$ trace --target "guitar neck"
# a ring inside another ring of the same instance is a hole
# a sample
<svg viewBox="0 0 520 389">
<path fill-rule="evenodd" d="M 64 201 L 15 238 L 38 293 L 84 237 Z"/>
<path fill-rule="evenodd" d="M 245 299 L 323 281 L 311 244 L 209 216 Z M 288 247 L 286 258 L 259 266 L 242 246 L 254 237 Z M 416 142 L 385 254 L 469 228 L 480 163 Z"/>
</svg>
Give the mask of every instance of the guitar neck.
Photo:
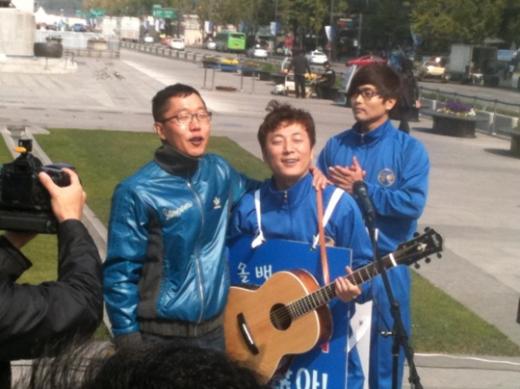
<svg viewBox="0 0 520 389">
<path fill-rule="evenodd" d="M 424 233 L 407 242 L 400 244 L 396 251 L 385 256 L 379 260 L 363 267 L 344 277 L 355 285 L 360 285 L 380 274 L 381 270 L 390 268 L 399 265 L 410 265 L 415 263 L 421 259 L 426 257 L 426 262 L 429 263 L 428 255 L 435 253 L 440 257 L 440 252 L 443 248 L 443 238 L 431 228 L 426 228 Z M 294 318 L 301 316 L 326 304 L 337 296 L 335 283 L 331 283 L 310 294 L 293 302 L 287 306 L 290 315 Z"/>
<path fill-rule="evenodd" d="M 302 298 L 295 301 L 288 305 L 289 312 L 293 318 L 299 317 L 328 303 L 337 296 L 334 282 L 329 284 Z M 370 280 L 379 274 L 379 263 L 374 262 L 361 268 L 346 276 L 344 278 L 348 279 L 353 285 L 360 285 L 365 282 Z M 386 270 L 399 264 L 395 261 L 393 254 L 388 254 L 380 260 Z"/>
</svg>

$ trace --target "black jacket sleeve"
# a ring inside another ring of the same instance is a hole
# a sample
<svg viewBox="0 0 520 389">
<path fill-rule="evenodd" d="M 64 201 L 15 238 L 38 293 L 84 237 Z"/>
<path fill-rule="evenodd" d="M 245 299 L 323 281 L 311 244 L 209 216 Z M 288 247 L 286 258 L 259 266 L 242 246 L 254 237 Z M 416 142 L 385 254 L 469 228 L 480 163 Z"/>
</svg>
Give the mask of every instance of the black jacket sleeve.
<svg viewBox="0 0 520 389">
<path fill-rule="evenodd" d="M 12 246 L 0 243 L 0 327 L 0 361 L 37 357 L 55 352 L 60 346 L 76 337 L 80 338 L 90 336 L 100 323 L 102 316 L 102 286 L 101 263 L 97 249 L 87 230 L 79 220 L 69 220 L 60 224 L 58 234 L 59 257 L 58 262 L 58 280 L 37 285 L 17 284 L 14 281 L 27 266 L 27 259 Z"/>
<path fill-rule="evenodd" d="M 32 266 L 31 262 L 4 237 L 0 237 L 0 280 L 5 280 L 16 281 L 21 274 Z"/>
</svg>

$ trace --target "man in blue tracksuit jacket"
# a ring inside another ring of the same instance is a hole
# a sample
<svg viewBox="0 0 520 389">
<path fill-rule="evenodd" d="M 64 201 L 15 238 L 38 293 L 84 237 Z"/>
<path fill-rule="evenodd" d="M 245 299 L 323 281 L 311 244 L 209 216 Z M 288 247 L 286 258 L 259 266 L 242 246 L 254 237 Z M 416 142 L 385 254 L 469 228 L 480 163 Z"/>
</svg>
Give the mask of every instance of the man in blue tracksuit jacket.
<svg viewBox="0 0 520 389">
<path fill-rule="evenodd" d="M 154 159 L 117 186 L 113 196 L 109 227 L 107 259 L 104 265 L 104 296 L 116 344 L 121 346 L 143 342 L 175 341 L 179 344 L 213 348 L 223 350 L 225 346 L 223 334 L 222 315 L 228 292 L 229 278 L 225 252 L 225 237 L 230 209 L 253 183 L 241 176 L 223 159 L 215 155 L 205 154 L 210 135 L 211 115 L 199 93 L 189 85 L 175 84 L 157 93 L 153 100 L 154 127 L 163 144 L 156 152 Z"/>
<path fill-rule="evenodd" d="M 427 153 L 423 145 L 413 137 L 396 129 L 389 120 L 389 111 L 393 109 L 399 94 L 399 77 L 386 65 L 370 65 L 360 69 L 353 78 L 348 95 L 351 101 L 353 112 L 357 122 L 352 129 L 343 132 L 330 139 L 320 154 L 317 166 L 327 174 L 333 183 L 350 193 L 354 182 L 362 180 L 366 183 L 369 197 L 376 211 L 376 226 L 379 231 L 377 242 L 380 256 L 395 250 L 399 244 L 410 239 L 416 230 L 417 220 L 421 215 L 425 205 L 428 187 L 429 161 Z M 371 388 L 390 388 L 392 384 L 392 336 L 382 336 L 393 329 L 393 321 L 390 311 L 390 307 L 381 277 L 373 279 L 373 307 L 369 381 Z M 399 266 L 388 272 L 394 294 L 400 305 L 402 316 L 408 335 L 410 335 L 410 278 L 409 269 L 404 266 Z M 404 354 L 400 352 L 398 384 L 401 385 L 403 372 Z"/>
<path fill-rule="evenodd" d="M 273 178 L 265 181 L 256 193 L 250 192 L 244 196 L 233 213 L 229 229 L 230 238 L 245 235 L 255 236 L 260 245 L 262 240 L 279 239 L 307 242 L 311 246 L 318 229 L 317 218 L 316 191 L 312 186 L 312 177 L 308 172 L 312 159 L 312 150 L 315 143 L 314 121 L 309 113 L 286 104 L 280 105 L 276 102 L 271 102 L 269 107 L 270 111 L 259 128 L 258 137 L 265 160 L 273 172 Z M 371 261 L 372 253 L 370 242 L 359 209 L 351 196 L 334 186 L 328 186 L 323 193 L 324 208 L 331 204 L 333 196 L 338 196 L 337 202 L 331 209 L 332 213 L 324 227 L 329 244 L 339 247 L 351 248 L 353 257 L 352 268 L 357 268 L 365 265 Z M 364 379 L 355 347 L 349 354 L 348 388 L 362 388 Z M 341 277 L 336 280 L 336 288 L 342 301 L 347 301 L 359 295 L 361 288 L 348 284 Z M 359 298 L 364 301 L 369 298 L 370 289 Z M 260 213 L 260 224 L 258 219 Z"/>
</svg>

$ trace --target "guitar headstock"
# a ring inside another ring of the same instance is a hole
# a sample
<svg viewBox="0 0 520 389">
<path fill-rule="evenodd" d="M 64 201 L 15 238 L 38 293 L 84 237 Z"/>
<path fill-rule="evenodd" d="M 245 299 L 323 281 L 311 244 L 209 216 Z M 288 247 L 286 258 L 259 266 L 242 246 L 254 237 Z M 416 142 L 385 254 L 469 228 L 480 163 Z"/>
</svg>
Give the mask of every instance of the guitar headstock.
<svg viewBox="0 0 520 389">
<path fill-rule="evenodd" d="M 394 258 L 398 264 L 409 265 L 414 264 L 417 269 L 419 266 L 418 261 L 424 258 L 426 263 L 430 263 L 430 259 L 428 256 L 436 253 L 438 258 L 442 258 L 440 253 L 443 249 L 443 239 L 441 235 L 437 233 L 434 229 L 427 227 L 422 234 L 416 233 L 413 239 L 399 245 L 397 250 L 394 253 Z"/>
</svg>

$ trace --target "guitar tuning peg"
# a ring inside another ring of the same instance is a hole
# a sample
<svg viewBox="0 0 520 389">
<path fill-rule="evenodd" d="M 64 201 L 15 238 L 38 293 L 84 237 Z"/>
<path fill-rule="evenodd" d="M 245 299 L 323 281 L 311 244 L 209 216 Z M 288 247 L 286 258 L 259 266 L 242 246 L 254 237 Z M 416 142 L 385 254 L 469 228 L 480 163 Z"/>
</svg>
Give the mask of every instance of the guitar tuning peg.
<svg viewBox="0 0 520 389">
<path fill-rule="evenodd" d="M 420 269 L 420 264 L 419 263 L 415 263 L 414 266 L 416 269 Z"/>
<path fill-rule="evenodd" d="M 426 257 L 425 260 L 426 263 L 430 263 L 431 261 L 432 260 L 428 257 Z"/>
<path fill-rule="evenodd" d="M 424 230 L 426 232 L 427 232 L 432 228 L 428 227 L 425 227 Z"/>
<path fill-rule="evenodd" d="M 442 258 L 442 257 L 441 253 L 437 253 L 436 256 L 437 254 L 437 258 L 440 258 L 438 259 Z"/>
</svg>

